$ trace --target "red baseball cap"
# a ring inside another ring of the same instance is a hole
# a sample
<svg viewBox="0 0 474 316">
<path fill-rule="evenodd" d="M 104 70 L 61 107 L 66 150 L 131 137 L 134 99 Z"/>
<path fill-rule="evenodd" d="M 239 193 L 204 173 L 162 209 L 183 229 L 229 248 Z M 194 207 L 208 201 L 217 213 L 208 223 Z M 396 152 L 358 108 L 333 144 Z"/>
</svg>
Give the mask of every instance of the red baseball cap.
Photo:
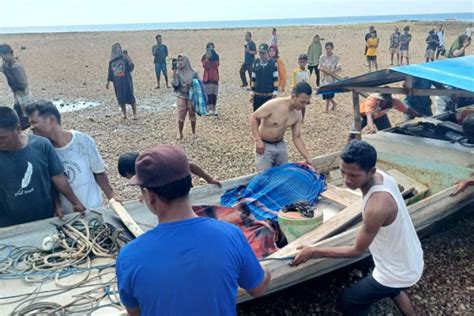
<svg viewBox="0 0 474 316">
<path fill-rule="evenodd" d="M 136 171 L 136 175 L 129 180 L 129 185 L 137 185 L 150 188 L 160 187 L 179 180 L 191 175 L 189 164 L 186 154 L 181 148 L 171 145 L 159 145 L 159 146 L 143 151 L 137 159 L 135 165 Z"/>
</svg>

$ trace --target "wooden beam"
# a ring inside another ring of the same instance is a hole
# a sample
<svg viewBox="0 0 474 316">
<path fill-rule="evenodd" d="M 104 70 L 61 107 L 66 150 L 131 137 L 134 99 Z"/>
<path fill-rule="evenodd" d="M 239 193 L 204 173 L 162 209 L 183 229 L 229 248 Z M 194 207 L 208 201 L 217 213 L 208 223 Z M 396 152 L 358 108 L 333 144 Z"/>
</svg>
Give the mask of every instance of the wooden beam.
<svg viewBox="0 0 474 316">
<path fill-rule="evenodd" d="M 133 235 L 135 237 L 137 237 L 144 233 L 143 232 L 143 231 L 133 218 L 123 206 L 123 205 L 114 199 L 110 199 L 109 203 L 111 207 L 119 217 L 120 218 L 122 222 Z"/>
<path fill-rule="evenodd" d="M 345 79 L 340 76 L 339 75 L 327 72 L 323 72 L 326 74 L 330 76 L 339 81 Z M 369 95 L 365 93 L 360 92 L 356 92 L 360 95 L 365 98 L 367 98 Z"/>
<path fill-rule="evenodd" d="M 446 96 L 469 97 L 474 98 L 474 93 L 469 91 L 454 89 L 412 89 L 409 95 L 418 96 Z M 350 91 L 359 93 L 371 93 L 394 94 L 402 94 L 407 95 L 408 90 L 403 88 L 395 88 L 373 87 L 347 87 L 343 89 L 349 92 Z"/>
<path fill-rule="evenodd" d="M 360 140 L 361 138 L 361 118 L 360 109 L 359 98 L 359 94 L 355 92 L 352 92 L 353 103 L 354 115 L 354 131 L 351 131 L 351 134 L 355 134 L 356 139 Z"/>
</svg>

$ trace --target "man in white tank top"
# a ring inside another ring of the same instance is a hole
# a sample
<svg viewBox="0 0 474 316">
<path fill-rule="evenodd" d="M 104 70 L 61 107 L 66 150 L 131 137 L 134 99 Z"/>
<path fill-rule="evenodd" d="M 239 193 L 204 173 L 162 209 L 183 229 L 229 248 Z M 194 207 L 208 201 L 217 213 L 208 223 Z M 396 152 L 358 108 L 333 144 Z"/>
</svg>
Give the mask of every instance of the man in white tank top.
<svg viewBox="0 0 474 316">
<path fill-rule="evenodd" d="M 363 141 L 353 141 L 347 145 L 341 154 L 340 169 L 346 186 L 351 189 L 361 189 L 363 196 L 363 224 L 357 235 L 355 244 L 351 246 L 321 248 L 302 246 L 292 263 L 293 267 L 313 258 L 342 258 L 359 257 L 369 249 L 372 255 L 375 265 L 373 273 L 351 287 L 343 290 L 338 299 L 337 305 L 344 315 L 368 315 L 369 309 L 372 304 L 382 299 L 390 297 L 404 315 L 415 315 L 415 311 L 409 298 L 404 290 L 414 285 L 421 277 L 424 265 L 422 248 L 402 196 L 394 179 L 385 173 L 376 169 L 377 154 L 374 147 Z"/>
</svg>

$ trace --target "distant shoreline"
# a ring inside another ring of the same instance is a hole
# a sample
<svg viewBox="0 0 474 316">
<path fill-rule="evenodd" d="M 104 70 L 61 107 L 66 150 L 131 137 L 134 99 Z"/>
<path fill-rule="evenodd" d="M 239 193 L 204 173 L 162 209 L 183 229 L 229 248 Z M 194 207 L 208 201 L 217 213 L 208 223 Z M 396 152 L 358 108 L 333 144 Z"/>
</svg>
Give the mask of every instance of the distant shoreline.
<svg viewBox="0 0 474 316">
<path fill-rule="evenodd" d="M 343 17 L 311 18 L 283 19 L 251 20 L 224 21 L 192 22 L 152 23 L 128 24 L 86 25 L 60 26 L 13 27 L 0 27 L 0 34 L 20 34 L 43 33 L 61 33 L 94 32 L 120 32 L 125 31 L 182 30 L 215 29 L 233 29 L 250 28 L 273 27 L 291 27 L 345 25 L 365 24 L 372 23 L 393 23 L 402 22 L 409 23 L 432 22 L 474 22 L 474 12 L 466 13 L 451 13 L 429 14 L 401 15 L 371 16 Z"/>
</svg>

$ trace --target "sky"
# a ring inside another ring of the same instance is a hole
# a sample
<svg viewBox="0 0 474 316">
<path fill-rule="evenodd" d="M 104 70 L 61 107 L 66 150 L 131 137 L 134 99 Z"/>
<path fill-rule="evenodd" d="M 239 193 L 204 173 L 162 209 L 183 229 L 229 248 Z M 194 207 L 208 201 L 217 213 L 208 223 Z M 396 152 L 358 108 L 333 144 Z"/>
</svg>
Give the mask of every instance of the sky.
<svg viewBox="0 0 474 316">
<path fill-rule="evenodd" d="M 169 0 L 19 0 L 0 0 L 0 27 L 57 26 L 78 25 L 113 24 L 146 23 L 236 20 L 269 19 L 300 18 L 307 18 L 351 16 L 394 15 L 440 13 L 455 13 L 474 12 L 474 0 L 336 0 L 223 0 L 181 0 L 177 1 Z"/>
</svg>

